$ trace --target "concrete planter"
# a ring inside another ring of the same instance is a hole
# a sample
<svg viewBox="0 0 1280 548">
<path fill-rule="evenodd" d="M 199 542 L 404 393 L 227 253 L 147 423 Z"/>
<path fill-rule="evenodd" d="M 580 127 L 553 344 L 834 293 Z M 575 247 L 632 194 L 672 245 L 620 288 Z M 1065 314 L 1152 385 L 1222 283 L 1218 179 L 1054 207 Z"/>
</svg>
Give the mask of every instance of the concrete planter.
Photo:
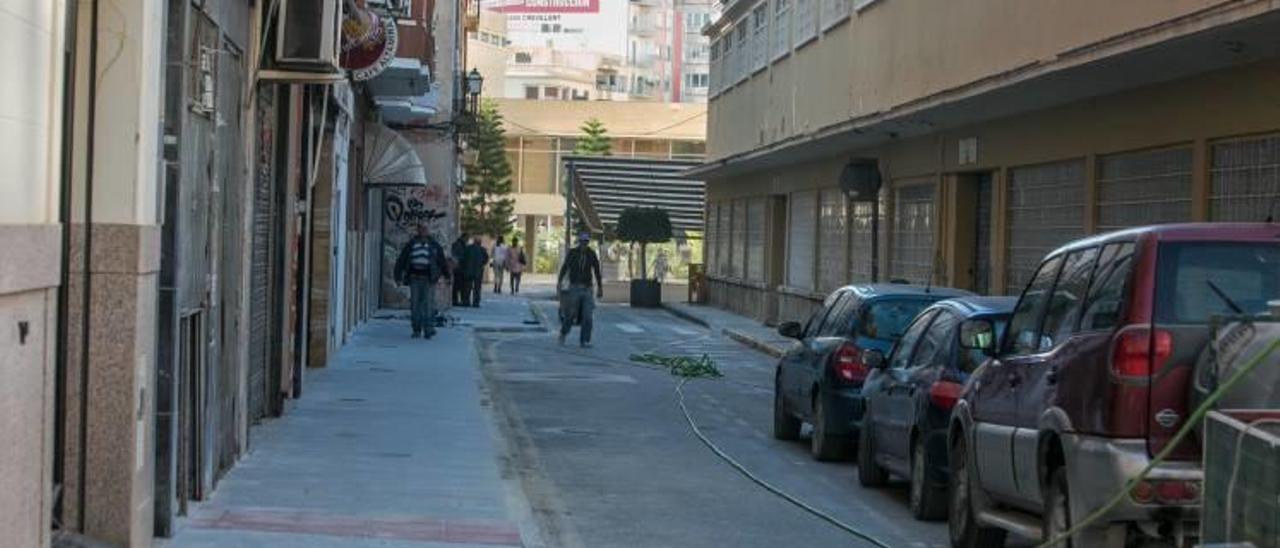
<svg viewBox="0 0 1280 548">
<path fill-rule="evenodd" d="M 632 307 L 645 308 L 656 308 L 661 305 L 662 297 L 662 292 L 661 283 L 655 280 L 632 280 L 630 287 L 630 304 Z"/>
</svg>

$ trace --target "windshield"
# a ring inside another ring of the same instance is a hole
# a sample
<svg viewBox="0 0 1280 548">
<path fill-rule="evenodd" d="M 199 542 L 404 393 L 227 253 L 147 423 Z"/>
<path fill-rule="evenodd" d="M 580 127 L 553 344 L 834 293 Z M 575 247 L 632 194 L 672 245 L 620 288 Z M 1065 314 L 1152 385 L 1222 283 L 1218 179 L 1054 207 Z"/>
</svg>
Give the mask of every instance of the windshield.
<svg viewBox="0 0 1280 548">
<path fill-rule="evenodd" d="M 1158 322 L 1172 324 L 1207 324 L 1212 316 L 1237 313 L 1254 314 L 1265 312 L 1267 301 L 1280 298 L 1280 244 L 1255 243 L 1194 242 L 1190 243 L 1168 243 L 1160 245 L 1157 283 L 1156 316 Z"/>
<path fill-rule="evenodd" d="M 865 309 L 859 323 L 859 335 L 883 341 L 895 341 L 901 337 L 913 319 L 933 301 L 916 299 L 887 299 L 873 302 L 870 306 Z"/>
</svg>

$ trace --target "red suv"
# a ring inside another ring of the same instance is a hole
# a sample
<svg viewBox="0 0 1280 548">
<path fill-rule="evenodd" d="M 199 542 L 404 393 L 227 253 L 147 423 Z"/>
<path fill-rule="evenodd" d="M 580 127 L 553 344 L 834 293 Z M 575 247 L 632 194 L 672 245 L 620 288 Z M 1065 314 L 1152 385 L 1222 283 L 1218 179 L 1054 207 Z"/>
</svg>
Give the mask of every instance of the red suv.
<svg viewBox="0 0 1280 548">
<path fill-rule="evenodd" d="M 952 416 L 948 437 L 951 472 L 950 536 L 954 547 L 999 546 L 1008 532 L 1050 539 L 1102 506 L 1147 465 L 1183 425 L 1189 413 L 1189 377 L 1210 336 L 1209 318 L 1220 314 L 1265 312 L 1267 301 L 1280 296 L 1280 224 L 1187 224 L 1137 228 L 1077 241 L 1048 254 L 1022 294 L 999 345 L 983 349 L 992 357 L 971 376 Z M 1201 488 L 1199 441 L 1190 438 L 1098 522 L 1070 540 L 1074 546 L 1119 546 L 1150 537 L 1186 544 L 1195 536 Z M 962 324 L 962 331 L 971 334 L 993 329 L 981 319 Z"/>
</svg>

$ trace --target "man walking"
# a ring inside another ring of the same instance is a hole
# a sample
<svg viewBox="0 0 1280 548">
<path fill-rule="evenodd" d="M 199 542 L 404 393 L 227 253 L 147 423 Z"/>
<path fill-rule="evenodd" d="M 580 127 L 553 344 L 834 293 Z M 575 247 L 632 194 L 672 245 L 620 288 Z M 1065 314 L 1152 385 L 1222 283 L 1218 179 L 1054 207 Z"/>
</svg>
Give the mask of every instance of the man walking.
<svg viewBox="0 0 1280 548">
<path fill-rule="evenodd" d="M 489 255 L 481 243 L 479 237 L 475 237 L 470 244 L 466 246 L 464 253 L 463 268 L 467 285 L 466 290 L 470 300 L 470 306 L 479 308 L 481 297 L 485 269 L 489 262 Z"/>
<path fill-rule="evenodd" d="M 590 235 L 584 232 L 579 235 L 577 246 L 569 251 L 558 275 L 557 282 L 558 288 L 568 276 L 569 285 L 566 297 L 561 301 L 566 308 L 561 314 L 562 322 L 558 342 L 563 345 L 574 323 L 580 324 L 580 345 L 584 348 L 591 347 L 591 339 L 593 316 L 595 301 L 592 294 L 593 274 L 596 288 L 595 297 L 603 299 L 603 286 L 598 255 L 589 245 Z"/>
<path fill-rule="evenodd" d="M 453 306 L 466 306 L 470 301 L 467 290 L 468 286 L 464 271 L 465 252 L 467 248 L 467 234 L 463 233 L 451 244 L 450 252 L 452 271 L 451 297 Z"/>
<path fill-rule="evenodd" d="M 494 275 L 494 294 L 501 294 L 505 272 L 507 265 L 507 259 L 508 249 L 504 242 L 504 238 L 499 236 L 496 241 L 492 255 L 492 267 Z"/>
<path fill-rule="evenodd" d="M 435 333 L 434 302 L 436 282 L 443 276 L 448 277 L 443 249 L 434 239 L 427 224 L 418 225 L 416 234 L 401 250 L 394 269 L 395 278 L 402 284 L 409 286 L 411 291 L 411 312 L 412 338 L 423 336 L 430 339 Z"/>
</svg>

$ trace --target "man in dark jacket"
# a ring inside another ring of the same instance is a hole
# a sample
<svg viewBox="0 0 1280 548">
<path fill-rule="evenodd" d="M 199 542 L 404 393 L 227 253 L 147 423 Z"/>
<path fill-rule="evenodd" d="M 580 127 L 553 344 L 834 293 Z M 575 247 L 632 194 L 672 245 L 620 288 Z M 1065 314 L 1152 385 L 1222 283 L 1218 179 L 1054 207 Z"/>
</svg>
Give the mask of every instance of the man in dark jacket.
<svg viewBox="0 0 1280 548">
<path fill-rule="evenodd" d="M 420 336 L 431 338 L 435 335 L 434 316 L 434 305 L 435 287 L 440 278 L 449 276 L 446 260 L 443 249 L 431 235 L 429 227 L 425 223 L 418 226 L 416 235 L 402 249 L 396 262 L 394 273 L 396 280 L 400 283 L 409 286 L 411 291 L 411 321 L 414 339 Z"/>
<path fill-rule="evenodd" d="M 470 297 L 472 307 L 479 307 L 485 270 L 489 262 L 489 255 L 477 236 L 465 249 L 463 257 L 463 268 L 467 286 L 466 290 Z"/>
<path fill-rule="evenodd" d="M 452 306 L 465 306 L 471 301 L 467 289 L 467 280 L 464 274 L 464 266 L 465 252 L 467 248 L 467 234 L 463 233 L 451 244 L 450 255 L 452 267 Z"/>
<path fill-rule="evenodd" d="M 585 348 L 590 347 L 595 303 L 592 293 L 593 274 L 596 288 L 595 297 L 603 298 L 603 284 L 598 256 L 590 246 L 590 235 L 582 232 L 578 239 L 578 246 L 569 251 L 561 268 L 557 280 L 558 287 L 567 276 L 569 284 L 566 294 L 562 300 L 564 309 L 561 314 L 562 323 L 558 342 L 563 345 L 567 336 L 573 325 L 580 324 L 580 345 Z"/>
</svg>

